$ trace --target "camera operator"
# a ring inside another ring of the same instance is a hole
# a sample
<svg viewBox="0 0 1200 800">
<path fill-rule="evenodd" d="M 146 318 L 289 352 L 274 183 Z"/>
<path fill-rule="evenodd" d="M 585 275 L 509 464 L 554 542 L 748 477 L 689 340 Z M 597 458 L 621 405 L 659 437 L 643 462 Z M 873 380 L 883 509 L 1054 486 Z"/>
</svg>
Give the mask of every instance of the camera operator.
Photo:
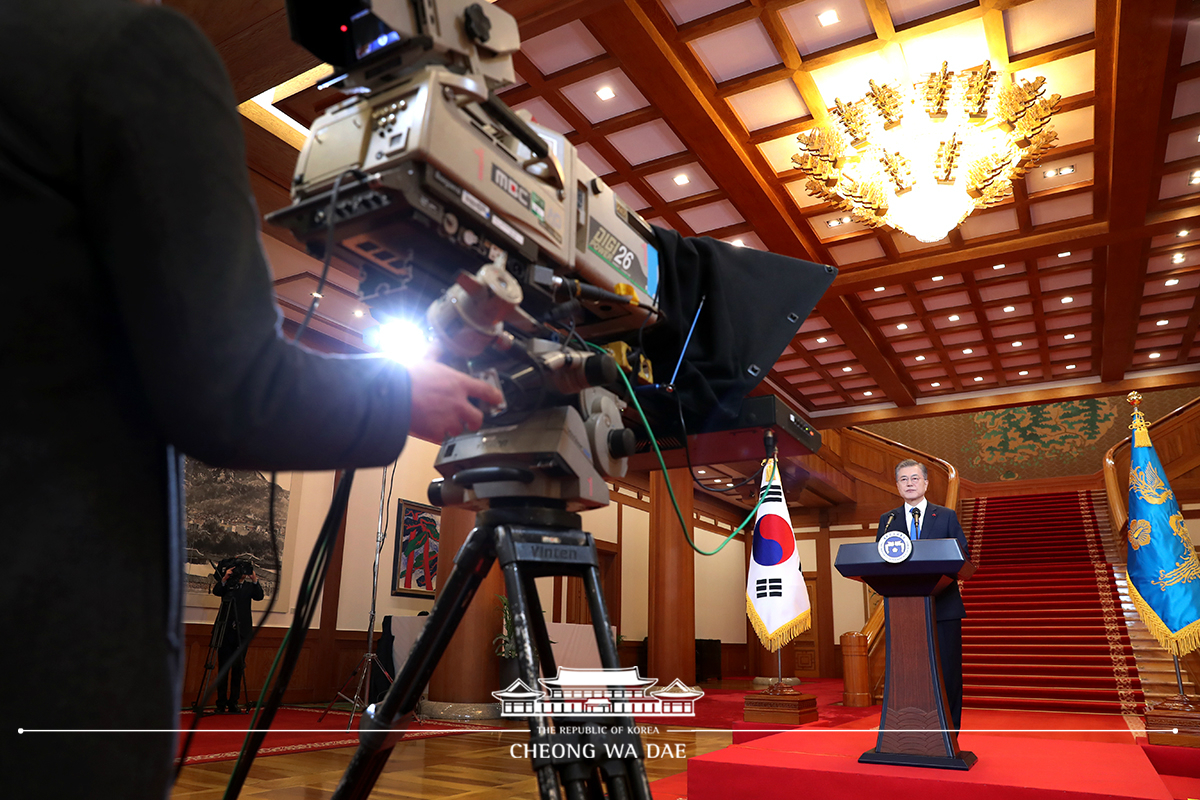
<svg viewBox="0 0 1200 800">
<path fill-rule="evenodd" d="M 228 468 L 324 470 L 385 465 L 397 457 L 408 433 L 434 440 L 483 422 L 471 397 L 493 405 L 502 399 L 493 387 L 433 362 L 406 369 L 382 357 L 319 355 L 284 338 L 250 187 L 235 97 L 218 55 L 197 28 L 177 12 L 121 0 L 7 0 L 0 4 L 0 63 L 22 79 L 0 82 L 0 230 L 4 235 L 5 289 L 16 301 L 0 323 L 6 386 L 0 419 L 0 526 L 13 546 L 0 592 L 13 673 L 14 693 L 6 717 L 17 728 L 63 731 L 158 731 L 142 733 L 29 733 L 11 738 L 4 750 L 16 768 L 4 777 L 12 797 L 163 798 L 168 795 L 182 692 L 183 453 Z M 98 593 L 115 576 L 128 576 L 118 592 Z M 74 658 L 61 658 L 67 635 Z"/>
<path fill-rule="evenodd" d="M 218 650 L 218 670 L 223 669 L 237 650 L 244 637 L 249 637 L 252 632 L 251 602 L 263 600 L 265 595 L 252 566 L 246 562 L 238 562 L 226 569 L 221 580 L 213 584 L 212 593 L 232 605 L 224 616 L 224 630 Z M 217 712 L 242 713 L 237 701 L 241 694 L 245 662 L 243 653 L 230 667 L 228 675 L 217 682 Z"/>
</svg>

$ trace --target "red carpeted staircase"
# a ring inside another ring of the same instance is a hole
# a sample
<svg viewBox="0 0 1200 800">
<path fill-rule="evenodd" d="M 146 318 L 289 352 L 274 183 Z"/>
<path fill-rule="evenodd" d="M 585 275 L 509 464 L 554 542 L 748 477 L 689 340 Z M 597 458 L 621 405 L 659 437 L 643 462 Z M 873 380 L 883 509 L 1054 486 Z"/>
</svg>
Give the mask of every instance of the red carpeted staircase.
<svg viewBox="0 0 1200 800">
<path fill-rule="evenodd" d="M 968 614 L 963 625 L 964 707 L 1131 714 L 1139 712 L 1143 700 L 1137 670 L 1112 569 L 1106 559 L 1090 492 L 1065 493 L 977 499 L 963 503 L 964 525 L 978 571 L 961 589 Z"/>
</svg>

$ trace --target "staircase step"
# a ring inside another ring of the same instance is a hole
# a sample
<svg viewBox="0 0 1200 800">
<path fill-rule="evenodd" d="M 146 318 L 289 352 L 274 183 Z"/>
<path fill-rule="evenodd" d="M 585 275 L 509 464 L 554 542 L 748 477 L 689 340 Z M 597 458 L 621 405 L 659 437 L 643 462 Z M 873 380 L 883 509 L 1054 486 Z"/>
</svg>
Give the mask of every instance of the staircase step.
<svg viewBox="0 0 1200 800">
<path fill-rule="evenodd" d="M 1111 660 L 1107 658 L 1094 664 L 1022 663 L 997 663 L 989 658 L 964 659 L 964 674 L 1013 676 L 1015 683 L 1026 683 L 1033 678 L 1052 680 L 1073 679 L 1077 677 L 1086 678 L 1102 678 L 1113 681 L 1113 666 Z M 1135 673 L 1141 674 L 1139 670 L 1134 669 Z"/>
<path fill-rule="evenodd" d="M 1032 686 L 1003 684 L 975 684 L 964 679 L 964 695 L 978 695 L 996 697 L 1055 700 L 1062 699 L 1076 701 L 1099 701 L 1120 702 L 1120 697 L 1115 685 L 1101 689 L 1059 685 L 1055 687 Z"/>
<path fill-rule="evenodd" d="M 1012 635 L 1006 634 L 1000 635 L 975 631 L 964 627 L 962 637 L 964 648 L 968 646 L 981 647 L 993 645 L 1015 650 L 1038 647 L 1055 648 L 1094 648 L 1108 650 L 1108 641 L 1103 634 L 1091 633 L 1078 633 L 1045 634 L 1028 631 L 1020 631 Z M 1123 647 L 1130 648 L 1130 641 L 1127 636 L 1121 636 L 1117 639 Z"/>
<path fill-rule="evenodd" d="M 963 708 L 1015 710 L 1052 711 L 1074 713 L 1125 714 L 1119 702 L 1111 701 L 1095 701 L 1071 700 L 1016 698 L 982 695 L 969 696 L 964 695 Z M 1136 709 L 1140 711 L 1143 706 L 1139 703 Z"/>
</svg>

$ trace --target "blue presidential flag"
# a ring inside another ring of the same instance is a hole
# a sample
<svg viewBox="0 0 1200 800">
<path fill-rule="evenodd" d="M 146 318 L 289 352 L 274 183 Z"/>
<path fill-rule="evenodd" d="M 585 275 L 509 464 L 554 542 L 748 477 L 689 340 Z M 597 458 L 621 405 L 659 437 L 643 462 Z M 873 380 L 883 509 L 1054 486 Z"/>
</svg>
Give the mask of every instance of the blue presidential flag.
<svg viewBox="0 0 1200 800">
<path fill-rule="evenodd" d="M 795 538 L 778 471 L 777 460 L 773 458 L 763 467 L 762 500 L 759 505 L 752 539 L 750 560 L 747 577 L 747 614 L 764 647 L 774 652 L 811 627 L 811 608 L 795 542 Z"/>
<path fill-rule="evenodd" d="M 1163 647 L 1175 655 L 1182 655 L 1200 646 L 1200 565 L 1177 501 L 1166 479 L 1166 475 L 1151 443 L 1144 417 L 1137 406 L 1141 396 L 1131 392 L 1130 402 L 1134 404 L 1132 428 L 1134 432 L 1129 481 L 1128 573 L 1132 600 L 1146 625 Z"/>
</svg>

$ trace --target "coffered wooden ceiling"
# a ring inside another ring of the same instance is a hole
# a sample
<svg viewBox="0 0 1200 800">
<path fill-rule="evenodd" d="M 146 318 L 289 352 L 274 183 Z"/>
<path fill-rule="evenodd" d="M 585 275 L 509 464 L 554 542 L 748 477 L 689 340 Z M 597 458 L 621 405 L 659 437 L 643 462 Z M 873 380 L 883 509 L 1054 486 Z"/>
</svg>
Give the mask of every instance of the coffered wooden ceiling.
<svg viewBox="0 0 1200 800">
<path fill-rule="evenodd" d="M 514 61 L 520 81 L 503 94 L 508 103 L 569 136 L 583 159 L 654 224 L 837 266 L 841 275 L 771 372 L 763 387 L 787 397 L 820 427 L 1158 387 L 1200 385 L 1200 304 L 1200 186 L 1191 182 L 1200 160 L 1200 10 L 1185 0 L 978 0 L 743 0 L 498 0 L 520 23 L 524 46 Z M 864 228 L 808 194 L 790 161 L 796 134 L 825 121 L 835 98 L 861 97 L 869 78 L 887 79 L 898 62 L 917 75 L 949 61 L 951 69 L 975 66 L 987 59 L 1001 72 L 1046 77 L 1049 91 L 1061 95 L 1057 145 L 1038 168 L 1017 181 L 1010 202 L 970 216 L 942 242 L 926 245 L 896 230 Z M 218 43 L 242 102 L 319 65 L 289 40 L 281 0 L 216 3 L 176 0 Z M 284 205 L 301 134 L 249 106 L 245 123 L 254 189 L 264 212 Z M 315 283 L 314 267 L 283 231 L 265 231 L 284 313 L 299 315 Z M 349 269 L 323 301 L 317 330 L 352 346 L 362 346 Z M 275 105 L 306 126 L 322 99 L 310 76 L 276 92 Z M 840 22 L 822 27 L 816 17 L 832 9 Z"/>
</svg>

